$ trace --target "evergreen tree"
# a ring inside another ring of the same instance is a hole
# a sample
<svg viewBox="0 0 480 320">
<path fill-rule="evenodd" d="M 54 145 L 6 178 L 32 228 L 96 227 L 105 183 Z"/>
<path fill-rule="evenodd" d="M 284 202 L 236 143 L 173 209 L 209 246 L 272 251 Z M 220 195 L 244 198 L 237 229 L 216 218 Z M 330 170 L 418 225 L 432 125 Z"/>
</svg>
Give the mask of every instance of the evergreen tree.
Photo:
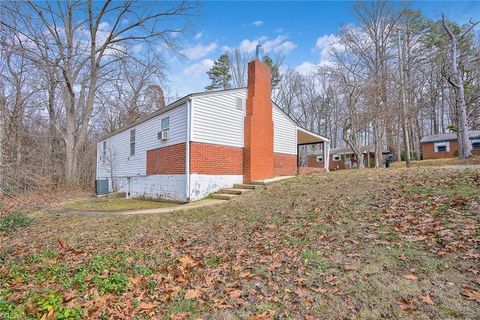
<svg viewBox="0 0 480 320">
<path fill-rule="evenodd" d="M 230 60 L 227 54 L 222 54 L 214 63 L 207 73 L 212 83 L 204 88 L 207 90 L 226 89 L 231 88 L 231 84 L 230 82 L 232 77 L 230 67 Z"/>
<path fill-rule="evenodd" d="M 279 70 L 279 65 L 278 63 L 274 63 L 272 59 L 268 56 L 264 56 L 263 59 L 263 63 L 269 66 L 271 69 L 272 76 L 271 77 L 271 82 L 272 88 L 275 88 L 280 82 L 282 78 L 282 77 Z"/>
</svg>

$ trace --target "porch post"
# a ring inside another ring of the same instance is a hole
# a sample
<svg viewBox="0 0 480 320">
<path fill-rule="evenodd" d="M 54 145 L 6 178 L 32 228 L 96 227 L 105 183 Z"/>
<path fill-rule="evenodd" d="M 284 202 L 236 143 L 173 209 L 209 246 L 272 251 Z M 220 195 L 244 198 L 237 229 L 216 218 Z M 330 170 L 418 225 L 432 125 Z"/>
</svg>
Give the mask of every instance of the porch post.
<svg viewBox="0 0 480 320">
<path fill-rule="evenodd" d="M 329 142 L 325 141 L 323 143 L 324 164 L 324 168 L 327 173 L 329 170 Z"/>
</svg>

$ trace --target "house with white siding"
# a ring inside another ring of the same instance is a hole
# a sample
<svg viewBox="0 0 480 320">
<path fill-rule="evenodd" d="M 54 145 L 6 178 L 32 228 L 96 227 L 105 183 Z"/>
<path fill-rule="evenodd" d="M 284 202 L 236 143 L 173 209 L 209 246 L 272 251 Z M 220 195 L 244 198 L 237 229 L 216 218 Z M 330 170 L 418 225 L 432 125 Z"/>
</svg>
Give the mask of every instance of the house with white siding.
<svg viewBox="0 0 480 320">
<path fill-rule="evenodd" d="M 109 190 L 123 191 L 131 198 L 140 197 L 171 200 L 184 202 L 200 199 L 220 189 L 231 187 L 235 184 L 247 183 L 284 175 L 295 175 L 298 171 L 298 149 L 300 145 L 322 143 L 327 155 L 330 140 L 300 127 L 271 100 L 271 69 L 257 59 L 248 64 L 248 88 L 243 88 L 190 94 L 140 120 L 104 137 L 98 142 L 96 176 L 97 181 L 107 181 Z"/>
</svg>

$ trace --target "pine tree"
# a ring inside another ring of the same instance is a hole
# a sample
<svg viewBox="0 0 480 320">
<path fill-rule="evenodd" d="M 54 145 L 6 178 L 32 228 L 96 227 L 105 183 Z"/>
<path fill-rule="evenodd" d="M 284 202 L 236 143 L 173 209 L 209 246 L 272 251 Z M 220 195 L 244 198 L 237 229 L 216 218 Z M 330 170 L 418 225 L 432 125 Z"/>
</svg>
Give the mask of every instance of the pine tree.
<svg viewBox="0 0 480 320">
<path fill-rule="evenodd" d="M 271 77 L 271 84 L 272 88 L 275 88 L 280 82 L 282 77 L 281 76 L 279 69 L 279 65 L 278 63 L 274 63 L 272 59 L 268 56 L 264 56 L 263 59 L 263 63 L 269 66 L 271 69 L 272 76 Z"/>
<path fill-rule="evenodd" d="M 205 87 L 206 90 L 227 89 L 232 87 L 230 82 L 232 77 L 230 67 L 230 60 L 227 54 L 222 54 L 214 63 L 207 73 L 211 81 L 211 84 Z"/>
</svg>

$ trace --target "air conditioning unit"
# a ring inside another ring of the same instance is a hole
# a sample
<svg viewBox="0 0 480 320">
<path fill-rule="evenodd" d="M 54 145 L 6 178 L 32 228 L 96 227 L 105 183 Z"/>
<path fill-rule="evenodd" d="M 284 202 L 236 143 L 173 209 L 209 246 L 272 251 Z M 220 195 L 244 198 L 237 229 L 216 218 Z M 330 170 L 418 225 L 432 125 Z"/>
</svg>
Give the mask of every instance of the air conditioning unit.
<svg viewBox="0 0 480 320">
<path fill-rule="evenodd" d="M 168 135 L 169 131 L 168 129 L 163 129 L 165 130 L 162 130 L 159 134 L 161 140 L 166 140 L 168 139 Z"/>
</svg>

